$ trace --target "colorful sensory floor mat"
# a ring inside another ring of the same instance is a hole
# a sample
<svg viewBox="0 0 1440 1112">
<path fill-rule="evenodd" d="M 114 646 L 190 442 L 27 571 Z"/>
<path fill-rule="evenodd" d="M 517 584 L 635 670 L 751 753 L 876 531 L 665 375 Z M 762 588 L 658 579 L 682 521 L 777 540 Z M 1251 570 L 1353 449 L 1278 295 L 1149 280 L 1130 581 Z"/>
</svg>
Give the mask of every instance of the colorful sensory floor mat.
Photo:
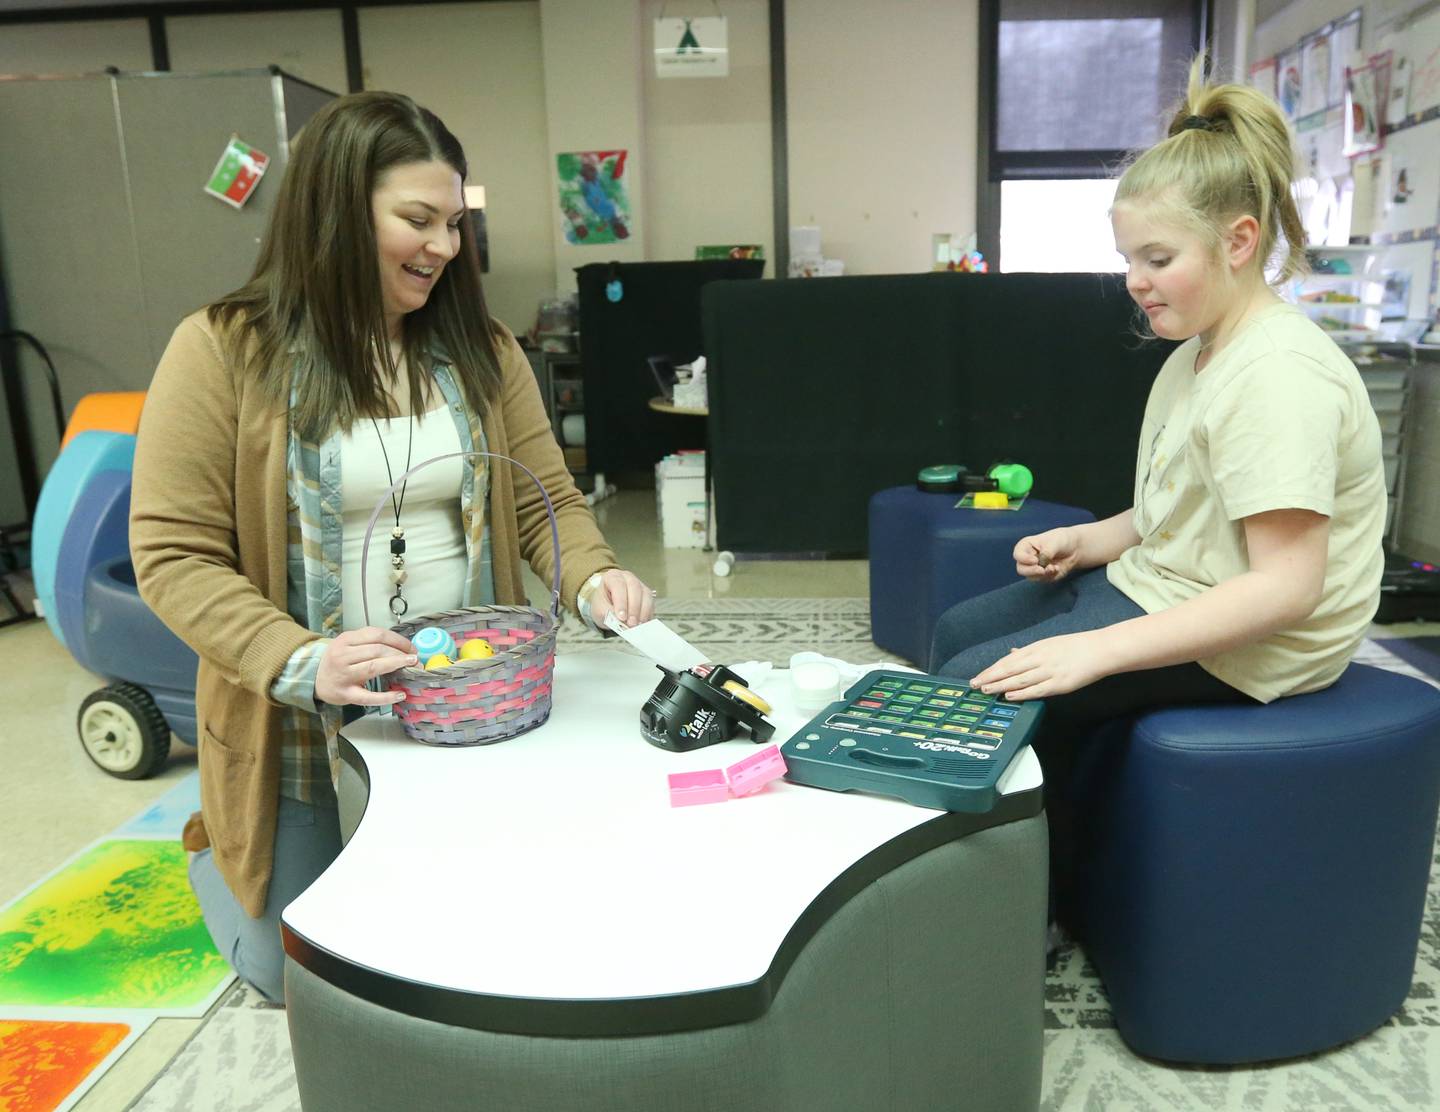
<svg viewBox="0 0 1440 1112">
<path fill-rule="evenodd" d="M 149 1017 L 142 1017 L 136 1022 L 92 1022 L 49 1020 L 0 1019 L 0 1109 L 4 1112 L 48 1112 L 71 1107 L 111 1064 L 121 1056 L 149 1025 Z"/>
<path fill-rule="evenodd" d="M 0 910 L 0 1112 L 49 1112 L 70 1107 L 157 1017 L 198 1017 L 205 1014 L 233 980 L 231 969 L 215 950 L 188 882 L 186 855 L 179 841 L 185 819 L 198 805 L 198 775 L 192 774 L 115 834 L 98 840 Z"/>
</svg>

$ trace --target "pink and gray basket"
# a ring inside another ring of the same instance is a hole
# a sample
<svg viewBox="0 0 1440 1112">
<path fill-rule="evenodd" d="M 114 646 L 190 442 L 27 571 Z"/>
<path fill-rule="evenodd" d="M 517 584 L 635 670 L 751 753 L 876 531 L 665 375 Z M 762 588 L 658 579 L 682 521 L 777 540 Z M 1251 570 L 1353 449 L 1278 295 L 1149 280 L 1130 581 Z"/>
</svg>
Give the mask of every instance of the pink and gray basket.
<svg viewBox="0 0 1440 1112">
<path fill-rule="evenodd" d="M 493 657 L 462 661 L 432 672 L 417 666 L 400 669 L 387 677 L 389 690 L 404 690 L 406 698 L 392 707 L 407 736 L 427 744 L 457 746 L 488 744 L 508 739 L 544 723 L 551 711 L 555 643 L 558 630 L 561 575 L 558 522 L 547 492 L 531 470 L 511 458 L 488 452 L 460 452 L 433 457 L 406 471 L 377 503 L 367 524 L 362 553 L 361 586 L 366 621 L 369 625 L 366 572 L 371 534 L 388 498 L 414 473 L 443 459 L 483 457 L 510 462 L 521 468 L 539 488 L 549 516 L 554 558 L 554 578 L 550 611 L 527 606 L 493 606 L 464 608 L 423 615 L 391 627 L 407 639 L 425 626 L 437 626 L 452 635 L 458 649 L 469 639 L 484 638 L 495 652 Z"/>
</svg>

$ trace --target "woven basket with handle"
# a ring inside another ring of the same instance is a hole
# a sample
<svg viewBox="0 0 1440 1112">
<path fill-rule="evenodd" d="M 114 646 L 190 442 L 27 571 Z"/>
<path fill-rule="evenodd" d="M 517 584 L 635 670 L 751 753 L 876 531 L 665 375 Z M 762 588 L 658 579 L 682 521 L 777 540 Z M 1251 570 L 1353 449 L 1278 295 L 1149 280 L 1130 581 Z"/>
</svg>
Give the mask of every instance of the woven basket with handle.
<svg viewBox="0 0 1440 1112">
<path fill-rule="evenodd" d="M 390 495 L 422 468 L 446 459 L 483 457 L 513 463 L 539 487 L 549 517 L 555 571 L 549 611 L 527 606 L 489 606 L 456 609 L 422 615 L 391 628 L 408 638 L 425 626 L 437 626 L 452 635 L 458 650 L 467 640 L 483 637 L 495 652 L 490 658 L 460 661 L 433 671 L 417 666 L 403 668 L 387 676 L 389 690 L 404 690 L 406 698 L 392 707 L 407 736 L 427 744 L 457 746 L 489 744 L 510 738 L 544 723 L 551 711 L 555 644 L 558 629 L 561 575 L 558 524 L 548 493 L 530 470 L 512 458 L 488 452 L 459 452 L 433 457 L 406 471 L 379 500 L 367 523 L 362 552 L 361 585 L 365 622 L 369 624 L 366 574 L 371 533 Z"/>
</svg>

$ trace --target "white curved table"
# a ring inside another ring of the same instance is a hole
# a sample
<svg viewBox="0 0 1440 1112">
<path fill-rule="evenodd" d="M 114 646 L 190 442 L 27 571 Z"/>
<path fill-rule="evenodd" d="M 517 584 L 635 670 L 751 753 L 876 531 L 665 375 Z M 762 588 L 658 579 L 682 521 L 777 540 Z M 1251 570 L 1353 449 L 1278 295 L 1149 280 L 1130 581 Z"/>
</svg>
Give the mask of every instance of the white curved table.
<svg viewBox="0 0 1440 1112">
<path fill-rule="evenodd" d="M 1029 819 L 1039 822 L 1038 842 L 1027 832 L 1025 853 L 1024 905 L 1043 937 L 1043 824 L 1039 762 L 1028 748 L 1016 758 L 1002 783 L 1002 803 L 989 815 L 937 812 L 880 796 L 829 792 L 776 780 L 756 796 L 672 809 L 666 779 L 670 772 L 723 767 L 756 750 L 747 739 L 678 754 L 654 748 L 640 737 L 639 709 L 662 675 L 651 663 L 613 648 L 557 658 L 553 714 L 542 727 L 498 745 L 456 749 L 428 747 L 406 739 L 393 715 L 367 716 L 342 731 L 344 758 L 369 787 L 362 819 L 337 861 L 282 914 L 282 932 L 288 957 L 327 988 L 418 1020 L 491 1033 L 552 1037 L 559 1043 L 707 1030 L 763 1018 L 807 942 L 877 880 L 970 833 Z M 777 670 L 755 688 L 776 706 L 777 745 L 809 719 L 792 712 L 787 674 Z M 1036 942 L 1035 1035 L 1038 1056 L 1042 946 Z M 307 1012 L 291 1008 L 298 1072 L 305 1065 L 295 1027 Z"/>
</svg>

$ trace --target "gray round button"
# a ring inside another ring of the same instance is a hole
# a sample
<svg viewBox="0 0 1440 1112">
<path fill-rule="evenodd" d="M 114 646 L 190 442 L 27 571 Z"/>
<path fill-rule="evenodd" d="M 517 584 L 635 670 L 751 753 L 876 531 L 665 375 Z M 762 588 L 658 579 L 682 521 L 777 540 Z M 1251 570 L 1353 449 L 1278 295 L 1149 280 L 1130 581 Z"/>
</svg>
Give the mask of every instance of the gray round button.
<svg viewBox="0 0 1440 1112">
<path fill-rule="evenodd" d="M 795 747 L 798 750 L 807 750 L 811 747 L 809 743 L 803 741 L 797 743 Z"/>
<path fill-rule="evenodd" d="M 849 747 L 856 745 L 857 743 L 856 739 L 852 738 L 845 738 L 840 741 L 840 746 Z"/>
</svg>

